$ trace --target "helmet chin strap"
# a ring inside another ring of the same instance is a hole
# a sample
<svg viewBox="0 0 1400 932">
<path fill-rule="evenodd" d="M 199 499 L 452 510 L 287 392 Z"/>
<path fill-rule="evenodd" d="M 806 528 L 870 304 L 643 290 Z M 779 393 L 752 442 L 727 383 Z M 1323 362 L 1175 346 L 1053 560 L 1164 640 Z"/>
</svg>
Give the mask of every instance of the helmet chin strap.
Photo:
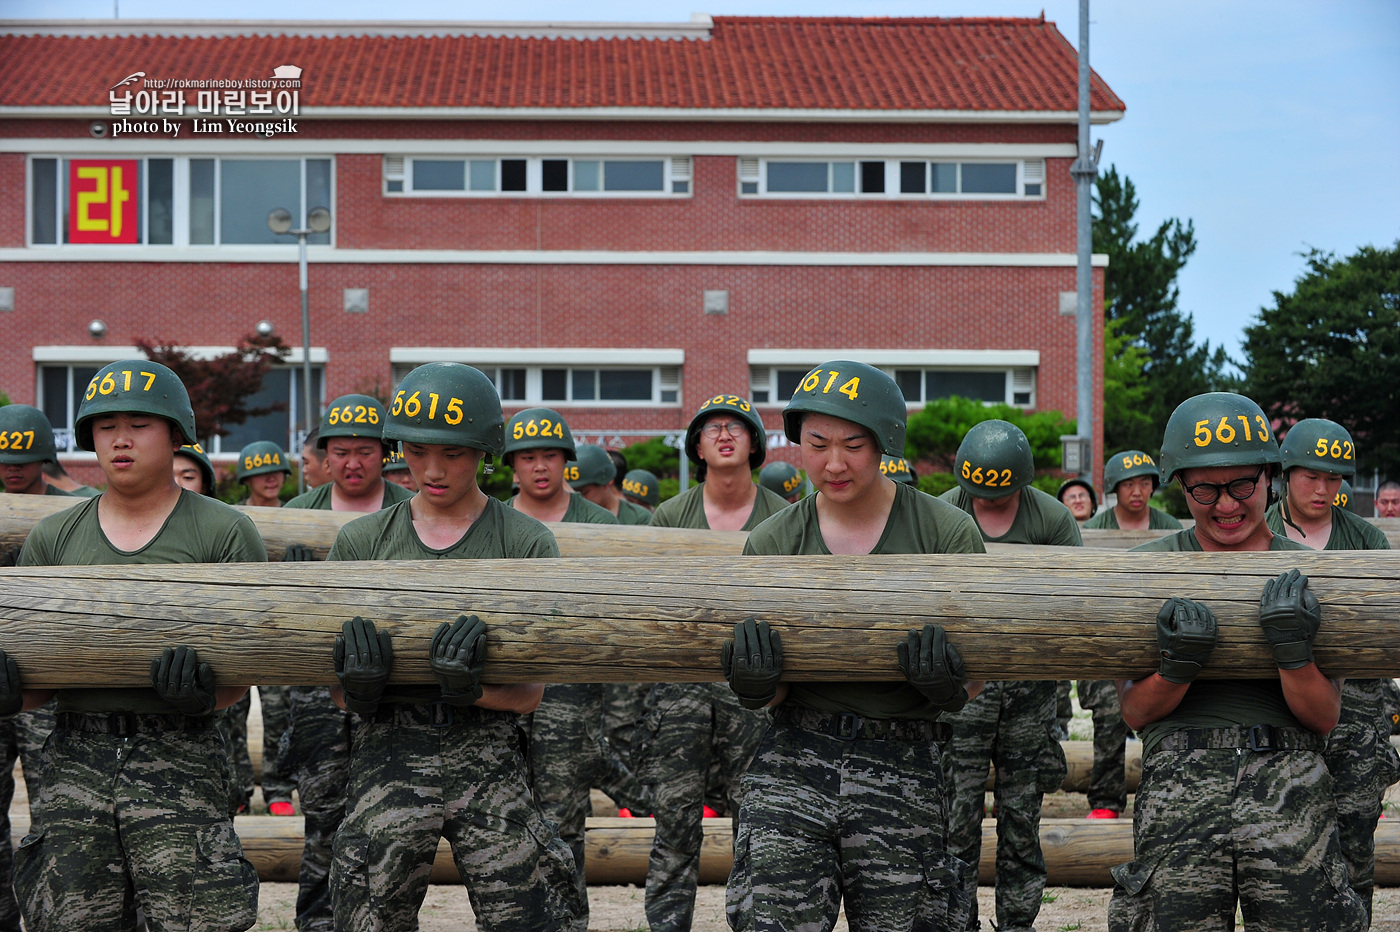
<svg viewBox="0 0 1400 932">
<path fill-rule="evenodd" d="M 1284 473 L 1284 487 L 1285 491 L 1281 501 L 1281 509 L 1280 514 L 1285 523 L 1296 530 L 1303 538 L 1307 537 L 1307 533 L 1292 520 L 1288 494 L 1289 484 L 1288 473 Z M 1270 482 L 1269 491 L 1269 495 L 1272 499 L 1275 494 Z"/>
</svg>

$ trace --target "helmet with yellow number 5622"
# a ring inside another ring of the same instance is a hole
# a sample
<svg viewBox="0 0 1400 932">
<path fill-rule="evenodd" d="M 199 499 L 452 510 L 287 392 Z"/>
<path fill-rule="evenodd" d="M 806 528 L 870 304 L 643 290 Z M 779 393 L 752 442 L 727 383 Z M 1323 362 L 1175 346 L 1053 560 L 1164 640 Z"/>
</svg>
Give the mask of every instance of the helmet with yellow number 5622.
<svg viewBox="0 0 1400 932">
<path fill-rule="evenodd" d="M 1319 418 L 1309 418 L 1298 422 L 1289 430 L 1281 445 L 1280 452 L 1282 469 L 1286 472 L 1295 467 L 1302 467 L 1326 473 L 1350 476 L 1356 473 L 1356 448 L 1351 436 L 1343 426 L 1331 420 Z"/>
<path fill-rule="evenodd" d="M 1035 474 L 1034 459 L 1029 440 L 1020 428 L 1004 420 L 992 419 L 975 424 L 965 435 L 957 451 L 954 464 L 956 481 L 961 488 L 972 496 L 985 499 L 1002 498 L 1030 484 Z"/>
</svg>

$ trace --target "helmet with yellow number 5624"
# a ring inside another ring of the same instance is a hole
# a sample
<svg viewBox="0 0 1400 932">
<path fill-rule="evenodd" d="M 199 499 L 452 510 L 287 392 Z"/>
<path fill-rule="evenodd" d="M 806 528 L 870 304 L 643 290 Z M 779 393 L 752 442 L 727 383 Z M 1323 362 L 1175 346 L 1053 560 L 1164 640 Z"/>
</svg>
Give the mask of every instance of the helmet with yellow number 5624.
<svg viewBox="0 0 1400 932">
<path fill-rule="evenodd" d="M 570 460 L 576 456 L 576 446 L 567 422 L 557 411 L 542 406 L 523 410 L 513 415 L 505 425 L 505 444 L 502 452 L 505 457 L 522 450 L 543 449 L 562 449 Z"/>
</svg>

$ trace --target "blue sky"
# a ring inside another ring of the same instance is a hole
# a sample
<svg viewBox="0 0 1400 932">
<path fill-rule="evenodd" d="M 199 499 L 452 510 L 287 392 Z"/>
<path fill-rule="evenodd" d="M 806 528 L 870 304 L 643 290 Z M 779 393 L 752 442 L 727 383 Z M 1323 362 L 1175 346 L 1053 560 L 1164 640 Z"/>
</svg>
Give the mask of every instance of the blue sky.
<svg viewBox="0 0 1400 932">
<path fill-rule="evenodd" d="M 1288 291 L 1304 267 L 1300 253 L 1313 246 L 1345 256 L 1364 244 L 1388 246 L 1400 239 L 1400 6 L 1395 0 L 1171 0 L 1091 0 L 1091 63 L 1128 105 L 1126 119 L 1094 131 L 1105 140 L 1104 163 L 1113 163 L 1138 186 L 1140 231 L 1149 234 L 1167 217 L 1194 220 L 1199 247 L 1180 278 L 1182 308 L 1194 315 L 1198 335 L 1237 355 L 1244 328 L 1276 290 Z M 518 0 L 510 6 L 429 0 L 394 5 L 364 0 L 245 0 L 197 4 L 184 0 L 117 0 L 121 18 L 340 19 L 496 19 L 556 21 L 680 22 L 697 9 L 711 14 L 953 16 L 1037 16 L 1042 8 L 1074 45 L 1078 40 L 1078 2 L 1000 0 L 840 3 L 823 0 L 748 0 L 744 2 L 600 0 L 584 5 L 543 0 Z M 0 0 L 0 18 L 111 18 L 114 0 Z"/>
</svg>

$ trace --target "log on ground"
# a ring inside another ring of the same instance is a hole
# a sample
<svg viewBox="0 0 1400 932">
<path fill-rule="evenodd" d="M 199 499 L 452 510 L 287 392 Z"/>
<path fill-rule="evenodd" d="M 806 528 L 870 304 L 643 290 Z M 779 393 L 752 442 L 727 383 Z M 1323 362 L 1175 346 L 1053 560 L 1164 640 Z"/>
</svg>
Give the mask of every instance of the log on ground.
<svg viewBox="0 0 1400 932">
<path fill-rule="evenodd" d="M 1088 793 L 1094 758 L 1093 741 L 1069 740 L 1060 742 L 1067 761 L 1067 774 L 1060 788 L 1065 792 Z M 1142 764 L 1142 746 L 1140 741 L 1127 741 L 1125 748 L 1125 776 L 1128 793 L 1135 793 L 1141 776 Z M 990 792 L 994 789 L 995 768 L 991 767 L 985 789 Z"/>
<path fill-rule="evenodd" d="M 393 636 L 395 682 L 432 683 L 426 655 L 435 629 L 463 612 L 477 612 L 490 627 L 486 682 L 675 682 L 721 680 L 720 649 L 736 622 L 755 615 L 782 631 L 787 681 L 901 681 L 895 647 L 912 626 L 944 624 L 974 679 L 1108 679 L 1141 677 L 1159 666 L 1154 617 L 1167 596 L 1188 595 L 1206 602 L 1220 622 L 1220 638 L 1203 678 L 1277 677 L 1278 673 L 1257 620 L 1258 597 L 1266 580 L 1293 567 L 1306 571 L 1325 614 L 1315 653 L 1322 671 L 1332 676 L 1388 676 L 1400 669 L 1400 552 L 1294 552 L 1237 554 L 1121 553 L 1053 548 L 1005 554 L 919 556 L 674 558 L 639 569 L 631 559 L 31 567 L 0 570 L 0 646 L 16 656 L 25 687 L 148 686 L 151 660 L 165 645 L 188 644 L 213 666 L 221 684 L 333 683 L 332 639 L 353 614 L 375 619 Z"/>
<path fill-rule="evenodd" d="M 564 557 L 628 556 L 652 560 L 658 557 L 683 556 L 731 556 L 741 554 L 747 534 L 742 532 L 612 525 L 555 524 L 550 526 Z M 342 525 L 363 515 L 331 511 L 235 506 L 252 519 L 264 541 L 271 562 L 280 561 L 289 544 L 309 546 L 319 559 L 324 559 Z M 0 495 L 0 553 L 23 543 L 35 523 L 44 516 L 75 506 L 86 499 L 52 496 Z"/>
</svg>

